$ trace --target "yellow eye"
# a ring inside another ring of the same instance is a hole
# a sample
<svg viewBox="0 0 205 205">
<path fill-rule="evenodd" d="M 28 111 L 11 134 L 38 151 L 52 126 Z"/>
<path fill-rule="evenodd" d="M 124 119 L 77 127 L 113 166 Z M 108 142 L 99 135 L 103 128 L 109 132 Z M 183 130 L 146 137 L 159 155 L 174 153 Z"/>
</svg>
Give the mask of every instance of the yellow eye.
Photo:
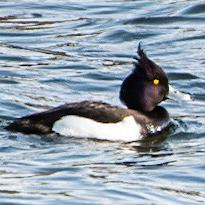
<svg viewBox="0 0 205 205">
<path fill-rule="evenodd" d="M 158 79 L 154 79 L 153 82 L 153 84 L 157 86 L 159 84 L 159 80 Z"/>
</svg>

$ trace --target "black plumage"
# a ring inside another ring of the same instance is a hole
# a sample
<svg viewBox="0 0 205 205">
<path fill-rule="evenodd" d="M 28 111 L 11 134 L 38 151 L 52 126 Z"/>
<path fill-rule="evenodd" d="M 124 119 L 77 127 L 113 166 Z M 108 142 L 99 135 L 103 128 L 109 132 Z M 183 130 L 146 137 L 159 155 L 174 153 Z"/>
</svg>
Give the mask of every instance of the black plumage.
<svg viewBox="0 0 205 205">
<path fill-rule="evenodd" d="M 154 130 L 150 130 L 150 126 L 155 127 L 166 126 L 169 122 L 169 114 L 163 107 L 157 106 L 159 103 L 165 99 L 168 92 L 168 80 L 167 76 L 159 66 L 149 59 L 139 45 L 138 50 L 138 57 L 136 57 L 138 62 L 135 62 L 135 67 L 133 71 L 122 83 L 120 93 L 120 100 L 129 108 L 123 108 L 107 104 L 102 102 L 84 101 L 80 102 L 68 103 L 43 112 L 33 114 L 17 119 L 5 128 L 8 130 L 26 133 L 47 134 L 52 132 L 52 128 L 55 122 L 62 118 L 63 116 L 74 115 L 92 119 L 98 122 L 107 123 L 112 123 L 121 121 L 127 116 L 133 116 L 136 122 L 142 126 L 141 134 L 145 136 L 149 135 Z M 157 79 L 158 85 L 153 84 L 152 82 Z"/>
</svg>

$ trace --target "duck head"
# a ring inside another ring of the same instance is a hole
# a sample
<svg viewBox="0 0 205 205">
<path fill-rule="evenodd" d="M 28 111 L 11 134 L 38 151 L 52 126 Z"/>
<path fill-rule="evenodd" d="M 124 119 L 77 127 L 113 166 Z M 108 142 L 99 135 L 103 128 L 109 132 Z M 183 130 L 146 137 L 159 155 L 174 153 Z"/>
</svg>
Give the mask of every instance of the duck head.
<svg viewBox="0 0 205 205">
<path fill-rule="evenodd" d="M 148 112 L 152 111 L 160 102 L 166 99 L 169 91 L 168 77 L 161 67 L 149 59 L 139 44 L 138 49 L 138 57 L 135 57 L 136 61 L 134 64 L 135 65 L 134 69 L 131 74 L 126 77 L 121 86 L 120 95 L 120 99 L 129 109 L 133 109 L 141 111 Z"/>
</svg>

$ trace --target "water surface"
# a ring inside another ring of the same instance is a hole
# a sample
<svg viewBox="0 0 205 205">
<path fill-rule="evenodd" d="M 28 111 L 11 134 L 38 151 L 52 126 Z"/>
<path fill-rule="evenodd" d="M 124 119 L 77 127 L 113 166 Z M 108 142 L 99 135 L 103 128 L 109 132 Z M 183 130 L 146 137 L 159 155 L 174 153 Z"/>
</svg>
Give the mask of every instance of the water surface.
<svg viewBox="0 0 205 205">
<path fill-rule="evenodd" d="M 205 200 L 205 144 L 204 140 L 205 132 L 205 53 L 205 5 L 203 1 L 197 0 L 165 1 L 159 0 L 153 1 L 149 0 L 133 1 L 129 0 L 85 1 L 25 1 L 0 1 L 0 8 L 0 139 L 0 204 L 20 204 L 90 204 L 165 204 L 203 204 Z M 122 81 L 133 67 L 132 63 L 139 41 L 142 41 L 143 46 L 149 56 L 162 66 L 169 76 L 171 84 L 178 89 L 193 95 L 194 101 L 181 103 L 170 101 L 163 103 L 177 125 L 177 129 L 173 133 L 168 133 L 164 136 L 142 142 L 124 143 L 76 139 L 61 137 L 55 135 L 49 136 L 26 135 L 8 132 L 3 129 L 6 124 L 19 116 L 43 110 L 68 102 L 88 99 L 101 100 L 117 105 L 121 105 L 118 99 L 119 88 Z"/>
</svg>

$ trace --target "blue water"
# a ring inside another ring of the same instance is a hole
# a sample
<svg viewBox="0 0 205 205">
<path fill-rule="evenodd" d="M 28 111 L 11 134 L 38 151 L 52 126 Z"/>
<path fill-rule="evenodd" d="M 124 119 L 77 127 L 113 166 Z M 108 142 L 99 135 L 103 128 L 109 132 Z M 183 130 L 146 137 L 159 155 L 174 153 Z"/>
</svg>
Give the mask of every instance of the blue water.
<svg viewBox="0 0 205 205">
<path fill-rule="evenodd" d="M 203 204 L 205 200 L 205 63 L 205 2 L 198 0 L 165 1 L 159 0 L 154 1 L 148 0 L 134 1 L 130 0 L 78 1 L 32 1 L 28 0 L 20 1 L 0 1 L 0 157 L 0 203 L 5 205 L 82 204 Z M 54 135 L 48 136 L 26 135 L 18 133 L 11 133 L 4 130 L 4 126 L 17 117 L 31 113 L 44 110 L 63 103 L 88 99 L 101 100 L 117 105 L 121 105 L 118 96 L 119 88 L 123 79 L 133 68 L 132 59 L 135 54 L 139 40 L 149 56 L 162 66 L 167 73 L 172 85 L 180 90 L 191 94 L 195 100 L 181 103 L 173 101 L 163 103 L 177 125 L 176 130 L 161 137 L 143 142 L 123 143 L 67 138 Z"/>
</svg>

